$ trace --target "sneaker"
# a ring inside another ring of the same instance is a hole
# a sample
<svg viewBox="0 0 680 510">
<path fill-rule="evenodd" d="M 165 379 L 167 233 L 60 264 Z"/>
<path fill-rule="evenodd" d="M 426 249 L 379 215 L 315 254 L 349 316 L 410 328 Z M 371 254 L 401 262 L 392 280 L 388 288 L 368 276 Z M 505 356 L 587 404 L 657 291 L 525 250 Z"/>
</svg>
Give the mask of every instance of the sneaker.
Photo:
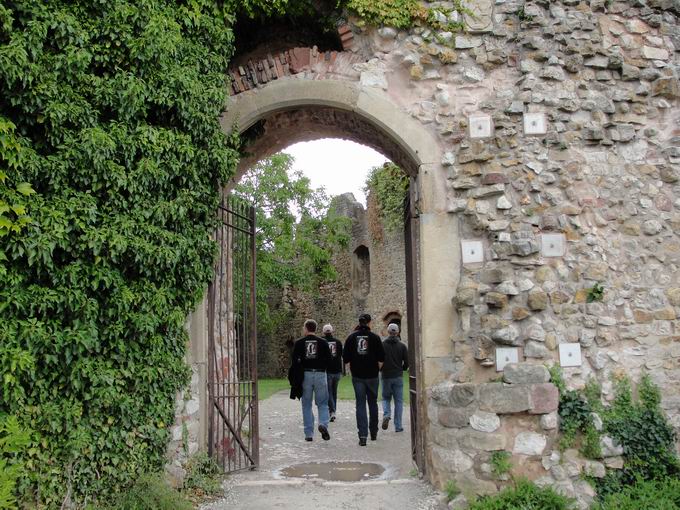
<svg viewBox="0 0 680 510">
<path fill-rule="evenodd" d="M 330 439 L 330 435 L 327 428 L 323 425 L 319 425 L 318 429 L 322 436 L 323 440 L 327 441 Z"/>
<path fill-rule="evenodd" d="M 377 439 L 377 432 L 375 433 L 371 433 L 371 436 L 370 437 L 372 441 L 376 441 Z"/>
<path fill-rule="evenodd" d="M 395 429 L 395 432 L 402 432 L 405 430 L 402 428 L 398 428 L 400 429 Z"/>
<path fill-rule="evenodd" d="M 313 438 L 311 437 L 305 437 L 305 441 L 309 442 L 313 441 Z"/>
<path fill-rule="evenodd" d="M 361 437 L 360 439 L 359 437 L 359 446 L 367 446 L 367 439 L 365 437 Z"/>
<path fill-rule="evenodd" d="M 383 418 L 382 423 L 382 427 L 381 425 L 382 430 L 387 430 L 389 426 L 390 418 L 391 417 L 387 416 Z"/>
<path fill-rule="evenodd" d="M 336 420 L 336 416 L 335 412 L 331 412 L 333 413 L 330 413 L 330 422 L 334 422 Z"/>
</svg>

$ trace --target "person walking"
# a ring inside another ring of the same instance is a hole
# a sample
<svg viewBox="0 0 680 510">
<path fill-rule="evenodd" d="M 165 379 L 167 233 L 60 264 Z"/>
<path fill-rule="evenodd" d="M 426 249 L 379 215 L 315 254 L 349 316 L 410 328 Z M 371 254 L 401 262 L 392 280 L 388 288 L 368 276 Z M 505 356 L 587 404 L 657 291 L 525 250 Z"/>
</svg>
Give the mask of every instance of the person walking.
<svg viewBox="0 0 680 510">
<path fill-rule="evenodd" d="M 343 356 L 344 362 L 348 364 L 351 372 L 356 404 L 356 419 L 360 446 L 366 446 L 369 430 L 371 439 L 376 441 L 378 430 L 378 410 L 377 399 L 379 383 L 378 375 L 384 360 L 384 350 L 381 338 L 370 330 L 371 316 L 363 313 L 359 318 L 359 324 L 353 333 L 348 336 L 344 346 Z M 368 417 L 366 406 L 368 402 Z"/>
<path fill-rule="evenodd" d="M 342 376 L 343 345 L 339 340 L 333 337 L 333 328 L 331 324 L 327 324 L 323 326 L 323 337 L 327 342 L 330 350 L 331 360 L 327 372 L 327 383 L 329 396 L 328 403 L 329 408 L 330 422 L 336 421 L 337 399 L 337 389 Z"/>
<path fill-rule="evenodd" d="M 399 334 L 399 326 L 394 323 L 390 323 L 387 328 L 388 336 L 383 342 L 383 346 L 385 354 L 385 360 L 381 370 L 382 386 L 383 410 L 382 430 L 388 430 L 391 414 L 391 400 L 394 399 L 394 424 L 396 432 L 403 432 L 402 422 L 403 404 L 403 371 L 408 370 L 408 350 L 406 345 L 401 342 Z"/>
<path fill-rule="evenodd" d="M 319 423 L 318 430 L 324 440 L 330 440 L 328 429 L 329 420 L 327 374 L 327 369 L 331 360 L 330 350 L 326 341 L 315 335 L 317 324 L 315 320 L 306 320 L 302 331 L 304 336 L 295 342 L 293 350 L 292 363 L 297 363 L 301 365 L 304 376 L 302 383 L 302 395 L 301 399 L 305 441 L 313 441 L 314 429 L 314 416 L 312 408 L 313 397 L 317 407 Z"/>
</svg>

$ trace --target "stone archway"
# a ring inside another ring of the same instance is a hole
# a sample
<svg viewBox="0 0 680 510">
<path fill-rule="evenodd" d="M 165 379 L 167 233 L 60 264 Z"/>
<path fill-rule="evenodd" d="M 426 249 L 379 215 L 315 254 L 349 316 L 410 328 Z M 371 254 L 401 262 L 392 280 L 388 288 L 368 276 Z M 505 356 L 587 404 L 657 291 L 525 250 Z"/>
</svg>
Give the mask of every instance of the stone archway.
<svg viewBox="0 0 680 510">
<path fill-rule="evenodd" d="M 250 155 L 243 159 L 233 182 L 237 180 L 252 162 L 273 153 L 294 142 L 334 136 L 357 141 L 375 148 L 402 166 L 411 178 L 411 204 L 419 222 L 418 243 L 414 248 L 420 290 L 418 303 L 421 321 L 419 340 L 419 430 L 423 437 L 427 428 L 426 388 L 441 380 L 445 365 L 450 363 L 449 337 L 454 321 L 449 305 L 451 289 L 457 287 L 460 271 L 457 254 L 452 255 L 446 247 L 458 243 L 458 220 L 446 211 L 446 175 L 440 171 L 443 149 L 434 134 L 407 114 L 384 91 L 345 80 L 314 80 L 284 79 L 233 97 L 227 111 L 220 120 L 226 133 L 235 130 L 250 137 Z M 191 432 L 199 449 L 207 443 L 207 399 L 205 393 L 207 377 L 207 336 L 206 305 L 205 300 L 192 315 L 190 322 L 192 382 L 192 417 L 186 420 L 192 424 Z"/>
</svg>

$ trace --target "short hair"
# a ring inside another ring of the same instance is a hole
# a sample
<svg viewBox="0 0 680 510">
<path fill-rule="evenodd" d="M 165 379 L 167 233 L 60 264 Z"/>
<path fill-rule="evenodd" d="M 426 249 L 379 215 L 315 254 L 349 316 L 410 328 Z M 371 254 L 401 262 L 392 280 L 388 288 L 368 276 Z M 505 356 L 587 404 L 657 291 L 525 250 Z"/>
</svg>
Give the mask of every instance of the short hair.
<svg viewBox="0 0 680 510">
<path fill-rule="evenodd" d="M 309 332 L 316 332 L 317 328 L 317 322 L 311 319 L 309 319 L 305 321 L 304 325 L 305 329 Z"/>
<path fill-rule="evenodd" d="M 323 326 L 322 330 L 324 334 L 328 333 L 329 334 L 333 333 L 333 328 L 331 324 L 327 324 Z"/>
<path fill-rule="evenodd" d="M 400 328 L 399 327 L 396 323 L 390 323 L 387 327 L 388 334 L 389 333 L 398 333 Z"/>
</svg>

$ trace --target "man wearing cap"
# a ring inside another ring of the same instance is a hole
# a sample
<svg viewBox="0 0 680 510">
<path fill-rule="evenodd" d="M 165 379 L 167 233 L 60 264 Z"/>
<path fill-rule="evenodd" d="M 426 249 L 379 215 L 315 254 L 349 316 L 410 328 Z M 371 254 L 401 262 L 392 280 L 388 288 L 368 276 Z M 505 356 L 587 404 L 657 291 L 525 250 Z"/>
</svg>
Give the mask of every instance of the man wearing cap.
<svg viewBox="0 0 680 510">
<path fill-rule="evenodd" d="M 403 371 L 408 370 L 408 350 L 405 344 L 400 341 L 399 332 L 399 326 L 394 323 L 390 323 L 387 328 L 388 336 L 383 342 L 385 357 L 381 375 L 382 383 L 383 412 L 382 429 L 387 431 L 391 417 L 391 399 L 394 398 L 394 423 L 396 432 L 402 432 L 403 392 Z"/>
<path fill-rule="evenodd" d="M 376 441 L 378 430 L 378 409 L 377 400 L 379 381 L 378 376 L 384 360 L 384 351 L 381 338 L 370 330 L 371 315 L 363 314 L 359 318 L 359 324 L 353 333 L 345 341 L 343 356 L 344 362 L 349 365 L 352 376 L 352 383 L 354 388 L 356 404 L 356 419 L 360 446 L 366 446 L 369 430 L 371 439 Z M 368 418 L 366 407 L 368 402 Z"/>
<path fill-rule="evenodd" d="M 339 339 L 333 338 L 333 328 L 331 324 L 327 324 L 323 326 L 323 337 L 327 342 L 330 350 L 331 360 L 327 372 L 327 381 L 329 397 L 328 402 L 330 417 L 330 421 L 334 422 L 336 418 L 337 394 L 337 390 L 339 382 L 342 377 L 342 366 L 343 346 Z"/>
<path fill-rule="evenodd" d="M 312 442 L 314 433 L 314 415 L 312 409 L 312 398 L 314 398 L 318 412 L 319 424 L 318 429 L 324 440 L 330 440 L 328 429 L 329 420 L 328 399 L 327 376 L 326 372 L 331 360 L 330 352 L 327 341 L 315 335 L 317 324 L 315 320 L 306 320 L 302 331 L 304 336 L 295 342 L 293 350 L 292 363 L 301 365 L 304 372 L 304 377 L 302 385 L 302 409 L 305 439 Z"/>
</svg>

